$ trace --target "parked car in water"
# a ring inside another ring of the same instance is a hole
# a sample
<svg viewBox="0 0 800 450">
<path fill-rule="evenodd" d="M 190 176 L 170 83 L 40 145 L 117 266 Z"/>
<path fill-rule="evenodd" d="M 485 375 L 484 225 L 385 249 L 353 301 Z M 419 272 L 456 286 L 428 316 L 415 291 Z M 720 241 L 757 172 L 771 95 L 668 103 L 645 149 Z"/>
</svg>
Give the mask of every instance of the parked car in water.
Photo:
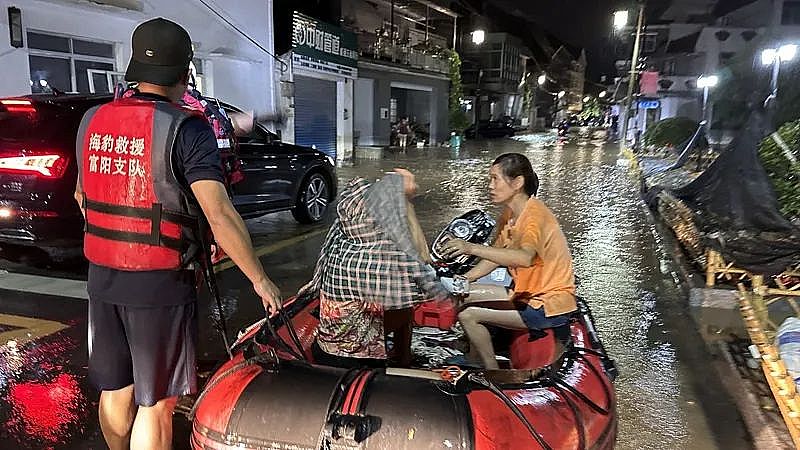
<svg viewBox="0 0 800 450">
<path fill-rule="evenodd" d="M 113 100 L 111 95 L 57 94 L 35 94 L 21 97 L 0 99 L 0 246 L 21 245 L 48 249 L 80 246 L 83 236 L 83 219 L 73 196 L 77 175 L 75 144 L 78 127 L 85 112 L 92 107 Z M 243 217 L 254 217 L 278 211 L 290 210 L 299 223 L 313 223 L 322 220 L 336 193 L 336 181 L 334 159 L 314 149 L 281 142 L 275 134 L 257 123 L 250 134 L 239 138 L 238 156 L 244 179 L 231 187 L 233 204 Z M 228 112 L 239 111 L 234 106 L 220 103 Z"/>
<path fill-rule="evenodd" d="M 480 137 L 488 138 L 509 137 L 514 135 L 515 131 L 513 127 L 506 121 L 498 121 L 493 120 L 489 121 L 481 121 L 478 129 L 478 133 Z M 474 123 L 464 131 L 467 138 L 476 138 L 476 128 Z"/>
</svg>

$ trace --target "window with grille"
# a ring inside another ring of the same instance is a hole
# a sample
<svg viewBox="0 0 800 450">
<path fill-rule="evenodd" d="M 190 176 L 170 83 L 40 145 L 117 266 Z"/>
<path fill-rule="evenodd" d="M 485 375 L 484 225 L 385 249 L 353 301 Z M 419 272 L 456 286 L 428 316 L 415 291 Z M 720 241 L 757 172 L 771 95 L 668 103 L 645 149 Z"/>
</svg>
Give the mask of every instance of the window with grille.
<svg viewBox="0 0 800 450">
<path fill-rule="evenodd" d="M 73 37 L 57 35 L 38 31 L 28 31 L 27 38 L 29 53 L 30 77 L 31 93 L 50 92 L 54 89 L 64 92 L 79 92 L 86 93 L 90 92 L 90 76 L 102 71 L 109 72 L 115 72 L 115 49 L 113 43 L 102 42 Z M 104 92 L 109 90 L 105 84 L 100 83 L 97 92 Z"/>
</svg>

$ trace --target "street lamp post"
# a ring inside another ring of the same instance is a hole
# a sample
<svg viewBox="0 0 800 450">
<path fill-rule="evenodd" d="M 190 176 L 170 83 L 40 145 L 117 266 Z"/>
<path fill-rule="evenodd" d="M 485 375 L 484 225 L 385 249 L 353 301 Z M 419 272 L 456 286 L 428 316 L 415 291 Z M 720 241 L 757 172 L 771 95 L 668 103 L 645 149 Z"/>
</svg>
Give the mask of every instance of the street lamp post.
<svg viewBox="0 0 800 450">
<path fill-rule="evenodd" d="M 532 104 L 529 110 L 529 128 L 531 131 L 535 131 L 536 123 L 538 119 L 538 110 L 536 105 L 537 99 L 538 90 L 546 83 L 547 78 L 546 74 L 542 74 L 537 77 L 536 83 L 533 88 L 533 93 Z"/>
<path fill-rule="evenodd" d="M 781 62 L 787 62 L 793 60 L 797 54 L 798 46 L 793 44 L 787 44 L 777 48 L 772 48 L 764 49 L 761 54 L 761 63 L 766 66 L 772 65 L 771 92 L 765 101 L 764 106 L 774 108 L 778 93 L 778 81 Z"/>
<path fill-rule="evenodd" d="M 480 55 L 478 55 L 478 73 L 476 89 L 475 114 L 475 139 L 479 138 L 480 116 L 481 93 L 480 90 L 483 72 L 480 61 Z M 476 46 L 482 45 L 485 40 L 485 31 L 481 29 L 477 29 L 471 33 L 471 37 L 472 43 Z"/>
<path fill-rule="evenodd" d="M 622 129 L 620 139 L 620 150 L 624 151 L 626 147 L 628 127 L 628 117 L 632 102 L 634 87 L 636 81 L 641 37 L 644 18 L 645 4 L 644 0 L 640 0 L 638 14 L 637 25 L 629 78 L 627 95 L 624 101 L 623 111 L 621 111 Z M 617 29 L 623 29 L 627 21 L 627 11 L 619 11 L 614 14 L 614 24 Z"/>
<path fill-rule="evenodd" d="M 697 82 L 697 86 L 703 89 L 703 95 L 702 118 L 706 125 L 705 126 L 707 130 L 710 126 L 710 119 L 708 115 L 708 111 L 707 104 L 708 106 L 709 89 L 714 87 L 718 84 L 719 78 L 715 75 L 708 75 L 710 76 L 703 75 L 698 78 Z"/>
</svg>

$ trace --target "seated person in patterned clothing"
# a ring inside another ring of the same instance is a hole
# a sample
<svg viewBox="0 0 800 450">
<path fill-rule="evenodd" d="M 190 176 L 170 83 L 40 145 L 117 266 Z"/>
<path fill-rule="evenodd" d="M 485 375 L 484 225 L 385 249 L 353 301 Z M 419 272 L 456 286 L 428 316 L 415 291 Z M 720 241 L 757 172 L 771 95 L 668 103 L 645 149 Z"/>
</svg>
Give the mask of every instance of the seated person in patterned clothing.
<svg viewBox="0 0 800 450">
<path fill-rule="evenodd" d="M 321 306 L 317 340 L 311 348 L 317 363 L 342 367 L 385 366 L 387 357 L 385 335 L 393 330 L 395 355 L 399 366 L 410 366 L 411 306 L 422 301 L 445 297 L 448 293 L 439 282 L 430 262 L 428 246 L 410 201 L 417 189 L 413 174 L 402 168 L 372 184 L 361 178 L 352 179 L 342 192 L 337 207 L 337 217 L 324 242 L 312 280 L 299 291 L 298 295 L 319 295 Z"/>
</svg>

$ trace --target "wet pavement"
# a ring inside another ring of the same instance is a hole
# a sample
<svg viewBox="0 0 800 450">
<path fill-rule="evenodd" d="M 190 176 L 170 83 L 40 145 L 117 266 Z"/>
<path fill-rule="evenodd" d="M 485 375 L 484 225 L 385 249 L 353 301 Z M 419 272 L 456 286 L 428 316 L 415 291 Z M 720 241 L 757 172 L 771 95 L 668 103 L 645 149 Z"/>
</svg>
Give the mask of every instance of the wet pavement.
<svg viewBox="0 0 800 450">
<path fill-rule="evenodd" d="M 607 349 L 617 361 L 622 375 L 617 381 L 619 428 L 617 449 L 684 449 L 751 448 L 733 403 L 720 390 L 702 340 L 692 324 L 685 295 L 678 284 L 673 263 L 625 168 L 617 164 L 617 147 L 578 137 L 566 145 L 558 145 L 552 135 L 532 135 L 512 139 L 468 143 L 459 151 L 448 149 L 413 149 L 387 152 L 383 159 L 360 161 L 354 167 L 339 168 L 340 182 L 357 175 L 375 179 L 394 167 L 407 167 L 416 174 L 420 190 L 416 211 L 429 240 L 454 217 L 470 209 L 488 206 L 487 175 L 492 159 L 506 151 L 522 152 L 530 158 L 541 180 L 540 197 L 554 210 L 569 241 L 580 281 L 579 293 L 589 301 Z M 86 381 L 86 300 L 0 289 L 0 448 L 102 448 L 94 412 L 97 395 Z M 326 226 L 297 226 L 288 213 L 278 213 L 248 222 L 266 269 L 288 297 L 309 278 Z M 264 312 L 240 271 L 224 266 L 219 273 L 229 330 L 236 330 L 256 320 Z M 205 295 L 201 300 L 202 311 L 200 353 L 201 365 L 206 368 L 224 356 L 223 347 L 210 322 L 215 310 Z M 5 262 L 0 268 L 52 277 L 82 279 L 82 270 L 74 267 L 31 268 Z M 185 434 L 176 432 L 176 448 L 186 448 Z"/>
</svg>

